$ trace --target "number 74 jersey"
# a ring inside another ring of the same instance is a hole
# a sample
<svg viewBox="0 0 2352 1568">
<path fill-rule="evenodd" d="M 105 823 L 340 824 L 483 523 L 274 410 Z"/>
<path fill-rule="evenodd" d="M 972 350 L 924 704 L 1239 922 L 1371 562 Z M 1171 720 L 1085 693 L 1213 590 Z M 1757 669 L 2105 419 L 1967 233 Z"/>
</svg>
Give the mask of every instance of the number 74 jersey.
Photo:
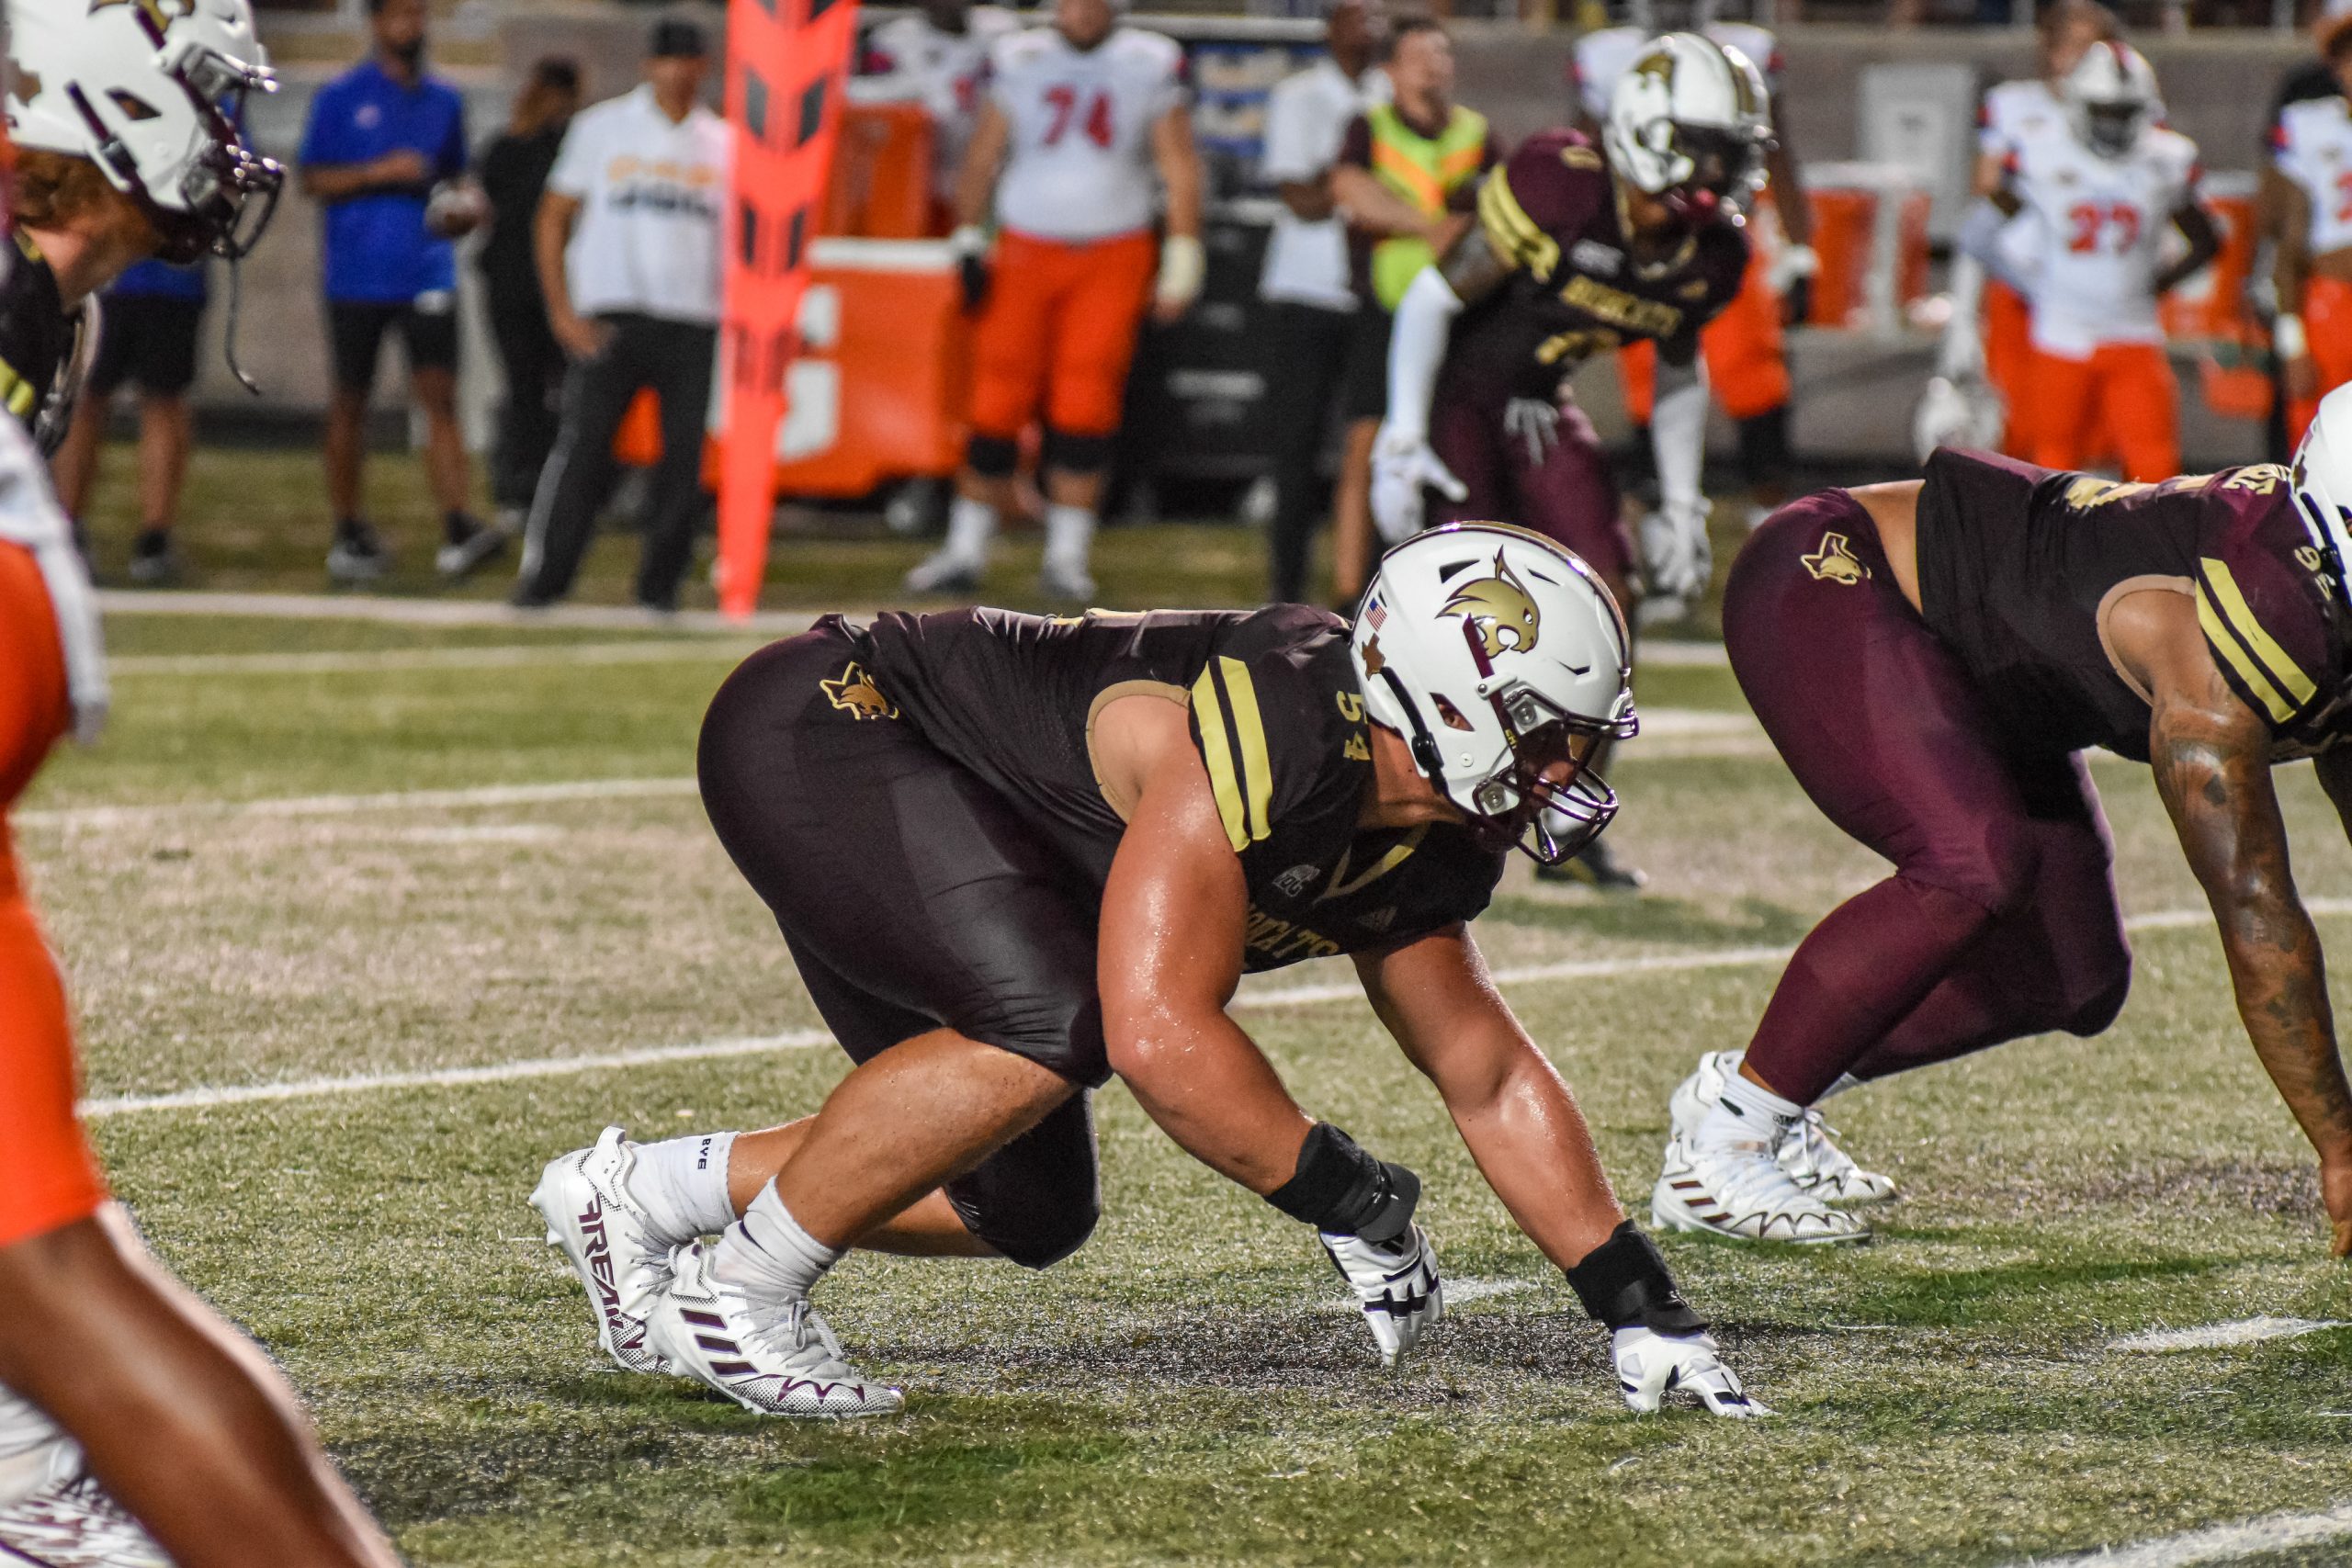
<svg viewBox="0 0 2352 1568">
<path fill-rule="evenodd" d="M 2154 281 L 2165 263 L 2164 248 L 2174 213 L 2194 200 L 2201 175 L 2198 150 L 2189 139 L 2164 128 L 2149 128 L 2129 152 L 2112 159 L 2097 154 L 2072 135 L 2041 136 L 2023 142 L 2009 159 L 2010 187 L 2024 203 L 2018 224 L 2033 253 L 2029 267 L 2033 345 L 2042 352 L 2072 359 L 2086 358 L 2101 344 L 2162 343 L 2165 335 L 2158 315 Z"/>
<path fill-rule="evenodd" d="M 1035 27 L 1001 40 L 993 51 L 989 94 L 1010 126 L 1010 146 L 996 198 L 1001 227 L 1035 237 L 1067 242 L 1101 240 L 1149 228 L 1156 215 L 1159 195 L 1151 147 L 1151 128 L 1184 99 L 1183 56 L 1179 45 L 1163 35 L 1122 26 L 1092 50 L 1076 50 L 1055 28 Z"/>
</svg>

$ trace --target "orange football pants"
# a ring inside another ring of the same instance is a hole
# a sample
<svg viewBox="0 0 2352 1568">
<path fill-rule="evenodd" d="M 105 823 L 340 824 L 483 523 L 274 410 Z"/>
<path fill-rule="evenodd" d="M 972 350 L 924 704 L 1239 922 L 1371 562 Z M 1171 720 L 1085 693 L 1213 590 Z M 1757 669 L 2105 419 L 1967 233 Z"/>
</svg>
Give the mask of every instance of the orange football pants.
<svg viewBox="0 0 2352 1568">
<path fill-rule="evenodd" d="M 1040 413 L 1049 430 L 1071 435 L 1109 436 L 1119 428 L 1126 380 L 1157 267 L 1157 245 L 1148 230 L 1092 242 L 1065 243 L 1006 231 L 998 235 L 989 294 L 974 330 L 975 382 L 968 418 L 977 434 L 1015 440 Z"/>
<path fill-rule="evenodd" d="M 2313 276 L 2305 285 L 2301 314 L 2319 378 L 2318 396 L 2290 400 L 2288 412 L 2290 443 L 2299 444 L 2316 412 L 2318 398 L 2352 379 L 2352 284 L 2327 276 Z"/>
<path fill-rule="evenodd" d="M 2033 369 L 2037 406 L 2035 436 L 2027 459 L 2042 467 L 2063 469 L 2081 468 L 2107 449 L 2114 450 L 2127 480 L 2151 482 L 2175 477 L 2180 471 L 2177 382 L 2160 344 L 2100 344 L 2086 359 L 2075 360 L 2038 352 Z"/>
<path fill-rule="evenodd" d="M 1996 279 L 1985 280 L 1982 310 L 1985 376 L 2005 400 L 2007 410 L 2001 449 L 2011 457 L 2031 460 L 2036 427 L 2034 371 L 2039 355 L 2030 344 L 2030 309 L 2023 295 Z"/>
<path fill-rule="evenodd" d="M 1758 417 L 1787 404 L 1791 396 L 1791 380 L 1785 358 L 1781 300 L 1770 286 L 1761 254 L 1752 254 L 1738 293 L 1719 315 L 1701 330 L 1701 349 L 1707 367 L 1711 400 L 1736 422 Z M 1619 355 L 1628 413 L 1637 424 L 1649 423 L 1655 397 L 1656 345 L 1645 341 L 1627 345 Z"/>
<path fill-rule="evenodd" d="M 4 815 L 31 781 L 54 741 L 69 728 L 71 715 L 62 649 L 44 581 L 28 549 L 0 542 L 0 1248 L 89 1216 L 107 1200 L 107 1189 L 75 1114 L 77 1074 L 64 985 L 23 886 Z"/>
</svg>

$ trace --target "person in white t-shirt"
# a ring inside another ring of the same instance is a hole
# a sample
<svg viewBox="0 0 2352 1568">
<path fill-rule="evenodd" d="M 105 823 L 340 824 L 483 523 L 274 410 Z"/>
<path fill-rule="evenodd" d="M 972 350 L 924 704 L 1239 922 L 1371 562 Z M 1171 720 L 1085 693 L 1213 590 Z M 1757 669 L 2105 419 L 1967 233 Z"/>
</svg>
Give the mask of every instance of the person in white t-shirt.
<svg viewBox="0 0 2352 1568">
<path fill-rule="evenodd" d="M 2154 73 L 2139 52 L 2117 40 L 2102 40 L 2087 51 L 2060 87 L 2067 132 L 2027 140 L 2012 156 L 1988 211 L 1973 217 L 1962 239 L 1997 273 L 2011 267 L 2010 253 L 2031 258 L 2021 278 L 2030 307 L 2037 411 L 2027 457 L 2042 468 L 2083 468 L 2108 445 L 2120 456 L 2125 479 L 2143 483 L 2173 477 L 2179 468 L 2177 391 L 2165 353 L 2157 303 L 2164 293 L 2211 263 L 2220 249 L 2220 231 L 2197 194 L 2200 172 L 2195 143 L 2154 123 L 2161 107 Z M 2019 247 L 2002 231 L 2010 217 L 2020 220 L 2027 238 Z M 2177 257 L 2164 254 L 2170 229 L 2187 243 Z"/>
<path fill-rule="evenodd" d="M 650 388 L 661 400 L 662 456 L 647 491 L 643 553 L 634 589 L 639 604 L 655 611 L 673 610 L 706 499 L 700 476 L 721 301 L 721 226 L 729 183 L 730 132 L 725 121 L 698 103 L 708 63 L 702 30 L 689 22 L 666 18 L 653 28 L 644 85 L 579 114 L 568 131 L 537 218 L 537 254 L 551 329 L 573 362 L 565 387 L 560 434 L 534 498 L 514 603 L 527 608 L 552 604 L 569 592 L 609 487 L 611 445 L 635 396 Z"/>
<path fill-rule="evenodd" d="M 1147 310 L 1163 322 L 1179 319 L 1200 291 L 1206 269 L 1201 233 L 1203 175 L 1190 120 L 1182 48 L 1165 36 L 1122 25 L 1113 0 L 1055 0 L 1053 23 L 1003 39 L 992 54 L 990 85 L 958 183 L 956 236 L 967 307 L 977 310 L 969 440 L 944 547 L 908 574 L 910 592 L 959 593 L 978 584 L 1001 510 L 1012 502 L 1019 439 L 1031 422 L 1043 419 L 1046 543 L 1042 585 L 1050 598 L 1084 604 L 1094 592 L 1088 560 L 1113 437 L 1121 421 L 1125 381 Z M 982 225 L 993 205 L 998 230 L 992 252 Z M 1155 244 L 1153 225 L 1164 208 L 1165 238 Z"/>
<path fill-rule="evenodd" d="M 997 5 L 973 5 L 970 0 L 924 0 L 918 10 L 880 24 L 865 40 L 857 74 L 847 84 L 850 101 L 862 104 L 913 103 L 923 107 L 933 125 L 933 210 L 943 214 L 952 211 L 955 187 L 986 90 L 989 56 L 997 43 L 1022 28 L 1015 13 Z"/>
<path fill-rule="evenodd" d="M 1317 518 L 1317 464 L 1336 393 L 1347 367 L 1358 303 L 1351 286 L 1346 227 L 1337 209 L 1330 180 L 1349 124 L 1363 111 L 1380 36 L 1367 0 L 1338 0 L 1327 17 L 1327 56 L 1276 85 L 1268 103 L 1261 176 L 1276 188 L 1283 205 L 1270 235 L 1261 279 L 1272 371 L 1266 405 L 1272 435 L 1275 506 L 1270 536 L 1272 600 L 1277 603 L 1305 602 L 1309 547 Z M 1334 509 L 1357 508 L 1369 530 L 1368 477 L 1340 474 Z"/>
</svg>

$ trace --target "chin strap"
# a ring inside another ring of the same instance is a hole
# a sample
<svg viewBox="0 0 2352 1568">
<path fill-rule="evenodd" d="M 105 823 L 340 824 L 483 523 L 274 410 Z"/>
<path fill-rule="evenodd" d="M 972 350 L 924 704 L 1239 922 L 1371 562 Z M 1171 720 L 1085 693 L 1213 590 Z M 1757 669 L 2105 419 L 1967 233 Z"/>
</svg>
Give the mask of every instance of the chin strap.
<svg viewBox="0 0 2352 1568">
<path fill-rule="evenodd" d="M 1379 672 L 1411 726 L 1409 746 L 1416 763 L 1431 783 L 1443 790 L 1445 778 L 1442 756 L 1433 737 L 1399 677 L 1392 671 L 1385 669 Z"/>
<path fill-rule="evenodd" d="M 238 352 L 242 308 L 242 257 L 229 261 L 230 287 L 230 301 L 224 338 L 224 355 L 228 367 L 235 378 L 252 396 L 261 396 L 264 390 L 260 383 L 243 367 Z"/>
</svg>

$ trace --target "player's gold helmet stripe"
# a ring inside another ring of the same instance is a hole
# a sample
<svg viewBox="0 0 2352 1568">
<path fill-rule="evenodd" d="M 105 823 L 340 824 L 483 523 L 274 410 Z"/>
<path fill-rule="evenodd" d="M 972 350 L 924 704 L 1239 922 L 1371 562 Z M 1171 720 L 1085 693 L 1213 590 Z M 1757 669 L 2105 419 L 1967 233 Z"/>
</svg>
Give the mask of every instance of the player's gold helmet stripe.
<svg viewBox="0 0 2352 1568">
<path fill-rule="evenodd" d="M 1227 840 L 1237 853 L 1270 833 L 1272 783 L 1269 751 L 1253 682 L 1245 664 L 1224 656 L 1204 670 L 1191 692 L 1201 738 L 1203 755 Z"/>
<path fill-rule="evenodd" d="M 2264 629 L 2225 561 L 2213 558 L 2201 558 L 2202 580 L 2199 586 L 2199 617 L 2207 636 L 2267 707 L 2275 722 L 2286 722 L 2316 695 L 2317 687 L 2273 637 Z"/>
</svg>

